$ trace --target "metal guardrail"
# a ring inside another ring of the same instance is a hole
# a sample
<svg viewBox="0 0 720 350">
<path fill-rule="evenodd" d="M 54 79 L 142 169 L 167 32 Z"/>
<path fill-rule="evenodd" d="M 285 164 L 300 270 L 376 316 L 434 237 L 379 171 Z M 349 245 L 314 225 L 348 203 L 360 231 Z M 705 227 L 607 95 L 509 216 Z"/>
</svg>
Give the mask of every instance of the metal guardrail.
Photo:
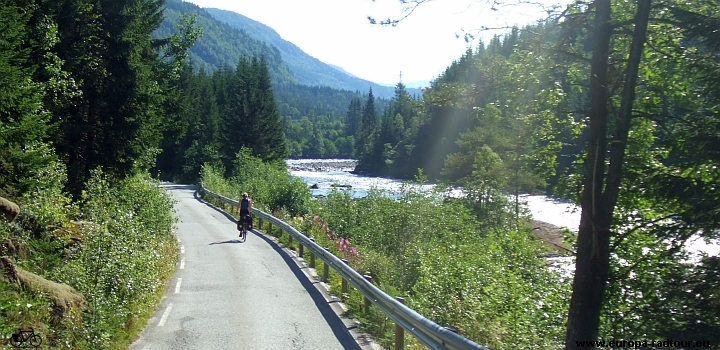
<svg viewBox="0 0 720 350">
<path fill-rule="evenodd" d="M 274 225 L 286 232 L 308 249 L 316 256 L 335 270 L 345 279 L 349 282 L 368 299 L 377 306 L 399 325 L 420 340 L 424 344 L 432 349 L 471 349 L 490 350 L 446 328 L 439 325 L 399 302 L 369 282 L 361 275 L 337 257 L 324 249 L 292 226 L 266 212 L 253 208 L 253 215 Z M 200 189 L 207 194 L 233 206 L 238 206 L 238 201 L 212 192 L 200 185 Z"/>
</svg>

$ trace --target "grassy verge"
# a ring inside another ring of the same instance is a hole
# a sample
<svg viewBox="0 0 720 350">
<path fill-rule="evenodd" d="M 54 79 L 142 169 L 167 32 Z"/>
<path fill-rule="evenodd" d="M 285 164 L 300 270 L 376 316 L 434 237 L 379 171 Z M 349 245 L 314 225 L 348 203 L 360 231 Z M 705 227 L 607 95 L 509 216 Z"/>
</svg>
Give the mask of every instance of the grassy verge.
<svg viewBox="0 0 720 350">
<path fill-rule="evenodd" d="M 177 257 L 177 242 L 171 233 L 174 220 L 172 210 L 173 202 L 157 184 L 145 176 L 138 175 L 119 181 L 112 181 L 100 171 L 95 172 L 80 201 L 72 202 L 61 190 L 63 182 L 63 172 L 57 169 L 39 180 L 47 185 L 16 200 L 22 209 L 16 221 L 0 221 L 0 248 L 8 263 L 0 273 L 0 334 L 7 338 L 19 328 L 32 328 L 44 339 L 41 348 L 92 349 L 125 349 L 144 327 L 163 294 L 165 285 L 174 270 Z M 17 271 L 18 278 L 13 278 L 10 269 Z"/>
</svg>

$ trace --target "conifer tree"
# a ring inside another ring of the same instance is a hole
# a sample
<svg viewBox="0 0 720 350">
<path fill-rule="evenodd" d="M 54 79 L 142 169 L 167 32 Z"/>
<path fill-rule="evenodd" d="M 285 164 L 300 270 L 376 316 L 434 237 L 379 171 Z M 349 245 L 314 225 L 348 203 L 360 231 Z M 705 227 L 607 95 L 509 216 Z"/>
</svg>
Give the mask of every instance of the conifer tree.
<svg viewBox="0 0 720 350">
<path fill-rule="evenodd" d="M 363 109 L 360 128 L 356 141 L 355 149 L 356 153 L 356 158 L 361 158 L 365 152 L 369 149 L 371 143 L 369 139 L 375 129 L 377 122 L 377 118 L 374 97 L 372 92 L 372 88 L 370 88 L 367 100 Z"/>
<path fill-rule="evenodd" d="M 162 22 L 163 0 L 121 0 L 117 1 L 99 0 L 79 0 L 71 2 L 48 1 L 48 11 L 58 20 L 60 41 L 56 48 L 57 55 L 66 62 L 64 67 L 78 84 L 82 93 L 75 96 L 71 103 L 53 107 L 53 112 L 59 123 L 60 131 L 54 141 L 68 164 L 69 187 L 77 194 L 91 170 L 102 165 L 108 172 L 122 177 L 134 170 L 151 166 L 162 136 L 162 127 L 169 77 L 158 55 L 157 47 L 159 43 L 150 38 L 152 33 Z"/>
<path fill-rule="evenodd" d="M 0 196 L 14 197 L 24 191 L 23 180 L 36 175 L 36 170 L 40 165 L 33 151 L 36 145 L 46 139 L 48 115 L 40 109 L 43 91 L 38 84 L 34 84 L 31 79 L 37 67 L 33 66 L 30 57 L 32 50 L 40 48 L 25 45 L 32 40 L 30 26 L 32 12 L 32 2 L 1 0 L 0 5 L 0 74 Z"/>
<path fill-rule="evenodd" d="M 218 92 L 218 102 L 222 104 L 222 119 L 220 148 L 223 162 L 226 170 L 230 174 L 235 156 L 243 147 L 251 148 L 253 155 L 268 161 L 286 158 L 287 148 L 285 139 L 283 121 L 279 113 L 272 89 L 266 61 L 260 57 L 252 59 L 241 59 L 235 71 L 216 72 Z"/>
<path fill-rule="evenodd" d="M 345 122 L 346 124 L 346 136 L 357 136 L 360 129 L 362 114 L 362 106 L 361 101 L 359 97 L 354 97 L 350 102 L 346 116 Z"/>
<path fill-rule="evenodd" d="M 256 155 L 265 160 L 270 161 L 284 159 L 287 155 L 287 149 L 282 118 L 279 112 L 272 88 L 270 76 L 268 69 L 267 62 L 264 58 L 254 58 L 251 63 L 253 78 L 252 86 L 249 87 L 250 95 L 250 133 L 251 147 Z"/>
</svg>

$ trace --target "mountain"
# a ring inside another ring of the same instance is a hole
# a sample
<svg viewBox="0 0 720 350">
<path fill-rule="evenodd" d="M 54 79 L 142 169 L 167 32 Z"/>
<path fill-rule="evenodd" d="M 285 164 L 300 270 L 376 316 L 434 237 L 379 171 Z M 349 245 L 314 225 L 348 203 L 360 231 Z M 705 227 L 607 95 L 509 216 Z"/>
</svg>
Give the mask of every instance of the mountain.
<svg viewBox="0 0 720 350">
<path fill-rule="evenodd" d="M 292 72 L 285 63 L 279 50 L 275 47 L 254 38 L 245 31 L 238 30 L 224 23 L 217 20 L 208 13 L 196 5 L 178 0 L 167 0 L 165 4 L 164 19 L 160 26 L 153 34 L 156 38 L 168 37 L 176 33 L 175 26 L 180 23 L 179 16 L 193 14 L 197 16 L 197 25 L 203 29 L 203 34 L 190 49 L 189 57 L 192 64 L 197 70 L 201 69 L 209 73 L 217 69 L 225 67 L 235 67 L 241 57 L 264 56 L 267 62 L 273 84 L 293 84 L 298 82 Z"/>
<path fill-rule="evenodd" d="M 265 56 L 281 115 L 300 120 L 303 116 L 333 114 L 337 116 L 344 116 L 351 100 L 356 97 L 366 95 L 371 85 L 376 99 L 376 107 L 380 113 L 389 101 L 378 96 L 379 85 L 364 81 L 368 85 L 360 85 L 356 88 L 338 84 L 320 83 L 324 76 L 339 75 L 362 82 L 348 73 L 341 72 L 341 68 L 334 68 L 327 64 L 324 69 L 332 74 L 326 74 L 318 67 L 315 82 L 306 78 L 314 75 L 301 70 L 302 83 L 286 62 L 280 49 L 269 42 L 268 37 L 279 36 L 274 30 L 250 19 L 248 23 L 256 23 L 255 27 L 249 25 L 247 30 L 238 29 L 215 18 L 205 10 L 193 4 L 179 0 L 167 0 L 165 5 L 164 20 L 154 34 L 155 38 L 169 37 L 177 32 L 176 28 L 180 22 L 180 15 L 195 15 L 197 19 L 196 25 L 202 28 L 203 34 L 189 50 L 189 59 L 194 68 L 209 73 L 224 67 L 235 67 L 241 57 Z M 295 47 L 300 54 L 318 62 L 320 68 L 323 63 L 305 54 L 289 42 L 284 42 Z M 392 88 L 384 88 L 392 92 Z"/>
<path fill-rule="evenodd" d="M 309 55 L 292 43 L 283 39 L 275 30 L 261 23 L 234 12 L 213 8 L 203 8 L 216 19 L 235 28 L 245 32 L 252 37 L 264 43 L 277 48 L 285 62 L 300 84 L 312 86 L 326 86 L 338 89 L 366 92 L 372 87 L 374 95 L 379 97 L 390 98 L 394 95 L 394 87 L 383 86 L 354 76 L 339 67 L 325 63 Z M 420 96 L 420 89 L 407 89 L 410 94 Z"/>
</svg>

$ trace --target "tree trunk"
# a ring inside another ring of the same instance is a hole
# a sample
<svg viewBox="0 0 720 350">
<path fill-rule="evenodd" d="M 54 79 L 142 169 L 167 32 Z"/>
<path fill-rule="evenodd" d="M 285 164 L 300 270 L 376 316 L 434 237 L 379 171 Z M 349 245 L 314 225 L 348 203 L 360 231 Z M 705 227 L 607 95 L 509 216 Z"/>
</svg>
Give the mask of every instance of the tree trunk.
<svg viewBox="0 0 720 350">
<path fill-rule="evenodd" d="M 620 187 L 622 168 L 630 124 L 639 64 L 646 35 L 651 0 L 639 0 L 635 21 L 635 29 L 626 70 L 620 113 L 616 120 L 607 178 L 604 173 L 607 147 L 608 103 L 608 61 L 609 45 L 612 33 L 610 0 L 595 0 L 594 45 L 592 59 L 590 93 L 591 101 L 589 150 L 587 157 L 583 196 L 581 202 L 582 208 L 581 221 L 578 234 L 578 246 L 572 296 L 570 304 L 566 337 L 566 349 L 581 348 L 577 342 L 597 340 L 601 308 L 609 272 L 610 240 L 610 229 Z"/>
<path fill-rule="evenodd" d="M 591 62 L 591 73 L 589 90 L 591 107 L 590 116 L 590 136 L 586 164 L 583 194 L 581 201 L 582 210 L 577 243 L 576 266 L 573 283 L 573 290 L 570 303 L 566 336 L 566 349 L 580 348 L 576 342 L 596 340 L 597 336 L 601 306 L 609 269 L 609 235 L 610 221 L 605 209 L 603 194 L 605 164 L 607 119 L 608 115 L 608 58 L 610 41 L 612 33 L 611 20 L 611 0 L 596 0 L 593 38 L 594 44 Z"/>
</svg>

